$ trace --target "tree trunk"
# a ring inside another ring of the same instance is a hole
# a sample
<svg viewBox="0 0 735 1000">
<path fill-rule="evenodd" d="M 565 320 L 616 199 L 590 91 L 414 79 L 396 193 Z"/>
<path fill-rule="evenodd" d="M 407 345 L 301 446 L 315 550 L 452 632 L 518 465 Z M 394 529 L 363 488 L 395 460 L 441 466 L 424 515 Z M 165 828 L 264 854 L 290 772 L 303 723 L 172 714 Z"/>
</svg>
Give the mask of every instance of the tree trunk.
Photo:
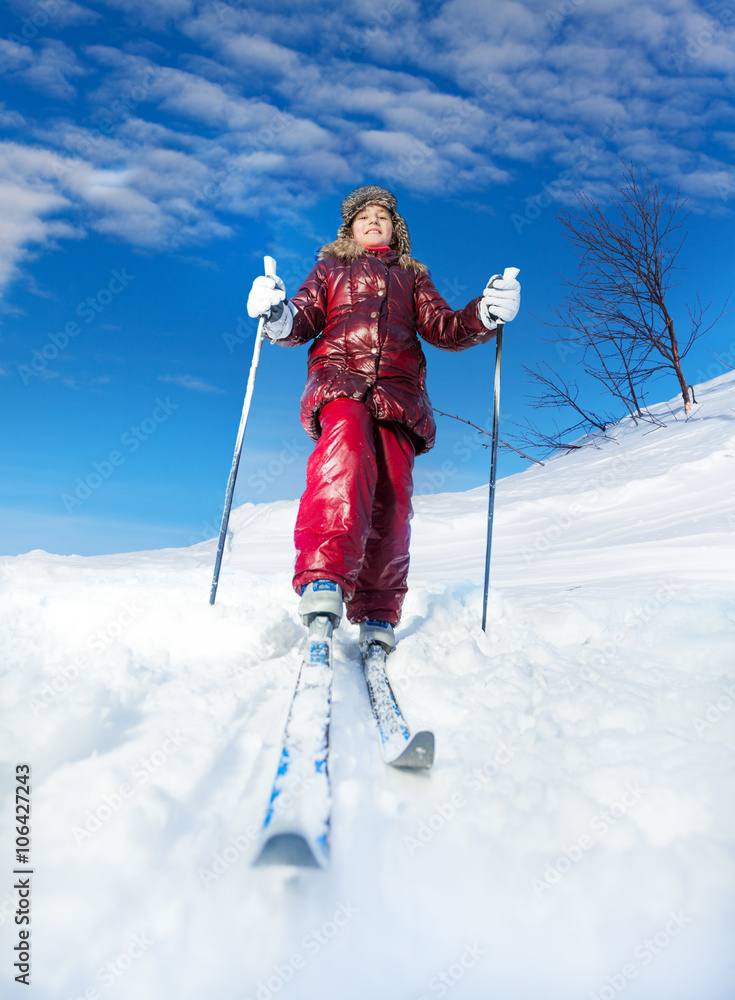
<svg viewBox="0 0 735 1000">
<path fill-rule="evenodd" d="M 678 350 L 678 344 L 675 336 L 673 319 L 667 313 L 666 318 L 666 324 L 670 340 L 673 365 L 680 385 L 684 406 L 685 415 L 688 415 L 691 411 L 691 402 L 690 398 L 689 387 L 684 376 Z"/>
</svg>

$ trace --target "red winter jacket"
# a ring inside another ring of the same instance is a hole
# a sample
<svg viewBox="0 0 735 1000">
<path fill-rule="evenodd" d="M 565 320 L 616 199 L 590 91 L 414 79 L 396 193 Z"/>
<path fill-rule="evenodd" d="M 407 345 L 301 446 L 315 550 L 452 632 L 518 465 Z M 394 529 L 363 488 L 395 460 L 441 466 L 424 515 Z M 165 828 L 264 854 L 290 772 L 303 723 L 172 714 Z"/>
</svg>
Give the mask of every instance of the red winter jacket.
<svg viewBox="0 0 735 1000">
<path fill-rule="evenodd" d="M 477 316 L 479 297 L 455 313 L 436 290 L 424 266 L 411 258 L 399 258 L 394 251 L 369 251 L 353 240 L 339 240 L 322 249 L 321 258 L 291 301 L 297 310 L 290 336 L 277 343 L 291 346 L 315 340 L 309 351 L 307 383 L 301 400 L 301 422 L 310 436 L 316 441 L 321 433 L 318 417 L 320 409 L 335 398 L 345 397 L 363 401 L 376 419 L 402 422 L 417 438 L 417 454 L 429 450 L 434 444 L 436 427 L 425 386 L 426 362 L 417 334 L 438 348 L 457 352 L 492 339 L 496 332 L 486 330 Z"/>
</svg>

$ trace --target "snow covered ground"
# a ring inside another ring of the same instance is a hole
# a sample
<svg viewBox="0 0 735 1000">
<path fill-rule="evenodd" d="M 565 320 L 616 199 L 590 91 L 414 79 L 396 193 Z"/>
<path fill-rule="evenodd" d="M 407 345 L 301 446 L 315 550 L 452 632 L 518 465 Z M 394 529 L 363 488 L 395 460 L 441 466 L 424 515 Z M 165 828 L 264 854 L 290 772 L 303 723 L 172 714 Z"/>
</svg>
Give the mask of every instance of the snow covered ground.
<svg viewBox="0 0 735 1000">
<path fill-rule="evenodd" d="M 686 421 L 677 400 L 654 408 L 666 426 L 623 422 L 609 439 L 499 482 L 488 634 L 480 630 L 487 489 L 417 498 L 411 588 L 389 672 L 409 721 L 436 729 L 438 761 L 430 775 L 393 771 L 381 759 L 357 662 L 356 629 L 347 625 L 336 632 L 331 764 L 334 794 L 331 867 L 324 872 L 249 867 L 272 779 L 303 637 L 289 583 L 295 502 L 239 508 L 215 608 L 208 606 L 214 541 L 183 549 L 90 558 L 56 556 L 40 551 L 0 561 L 2 863 L 0 867 L 0 976 L 15 996 L 13 945 L 18 944 L 11 799 L 15 762 L 32 766 L 32 996 L 45 1000 L 198 1000 L 208 996 L 234 1000 L 406 1000 L 446 996 L 458 1000 L 731 1000 L 735 993 L 733 948 L 735 805 L 735 372 L 700 386 L 693 416 Z"/>
</svg>

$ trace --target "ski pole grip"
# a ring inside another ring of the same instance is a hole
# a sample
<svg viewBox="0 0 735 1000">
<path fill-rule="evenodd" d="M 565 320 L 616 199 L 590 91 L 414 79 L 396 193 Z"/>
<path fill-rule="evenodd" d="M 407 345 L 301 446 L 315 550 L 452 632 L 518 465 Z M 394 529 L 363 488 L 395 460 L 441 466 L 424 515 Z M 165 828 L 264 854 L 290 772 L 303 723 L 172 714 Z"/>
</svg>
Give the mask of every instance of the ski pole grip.
<svg viewBox="0 0 735 1000">
<path fill-rule="evenodd" d="M 276 263 L 275 259 L 269 256 L 264 256 L 264 271 L 266 276 L 276 278 Z"/>
<path fill-rule="evenodd" d="M 509 267 L 505 268 L 502 276 L 498 274 L 494 276 L 490 284 L 494 286 L 495 281 L 502 278 L 502 280 L 506 281 L 515 279 L 520 272 L 520 268 Z"/>
</svg>

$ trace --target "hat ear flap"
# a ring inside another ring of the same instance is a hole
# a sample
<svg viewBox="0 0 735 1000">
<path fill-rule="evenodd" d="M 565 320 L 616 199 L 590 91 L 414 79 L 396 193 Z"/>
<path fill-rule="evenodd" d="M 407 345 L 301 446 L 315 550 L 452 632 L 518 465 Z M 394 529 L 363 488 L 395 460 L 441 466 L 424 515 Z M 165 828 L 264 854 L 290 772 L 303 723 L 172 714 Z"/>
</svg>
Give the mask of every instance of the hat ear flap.
<svg viewBox="0 0 735 1000">
<path fill-rule="evenodd" d="M 411 251 L 411 241 L 407 226 L 402 216 L 394 212 L 393 215 L 393 225 L 394 229 L 393 238 L 391 244 L 399 256 L 410 255 Z"/>
<path fill-rule="evenodd" d="M 337 234 L 336 239 L 353 239 L 352 231 L 352 227 L 351 223 L 344 222 L 339 228 Z"/>
</svg>

